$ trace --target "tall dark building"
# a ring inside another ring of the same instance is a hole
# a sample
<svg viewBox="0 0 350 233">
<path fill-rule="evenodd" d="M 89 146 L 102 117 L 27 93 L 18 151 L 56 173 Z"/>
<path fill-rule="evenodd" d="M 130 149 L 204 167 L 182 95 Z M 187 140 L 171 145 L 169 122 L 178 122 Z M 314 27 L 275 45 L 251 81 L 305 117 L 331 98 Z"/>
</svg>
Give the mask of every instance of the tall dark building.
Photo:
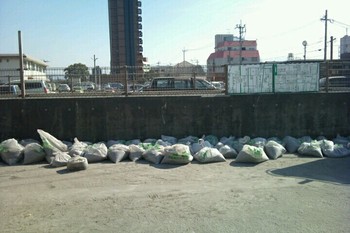
<svg viewBox="0 0 350 233">
<path fill-rule="evenodd" d="M 142 5 L 140 0 L 108 0 L 109 16 L 110 47 L 111 65 L 111 69 L 117 73 L 120 67 L 127 66 L 140 67 L 135 69 L 129 70 L 130 71 L 135 72 L 142 69 L 143 56 L 142 54 L 143 50 L 142 43 L 142 18 L 141 16 L 142 12 L 141 7 Z"/>
</svg>

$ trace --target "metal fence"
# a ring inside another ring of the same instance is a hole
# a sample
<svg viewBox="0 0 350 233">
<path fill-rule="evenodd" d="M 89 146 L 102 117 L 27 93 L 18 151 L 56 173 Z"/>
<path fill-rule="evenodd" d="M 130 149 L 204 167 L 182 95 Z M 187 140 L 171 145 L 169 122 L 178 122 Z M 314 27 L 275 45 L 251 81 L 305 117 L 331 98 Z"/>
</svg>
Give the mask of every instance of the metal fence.
<svg viewBox="0 0 350 233">
<path fill-rule="evenodd" d="M 24 77 L 25 83 L 20 83 L 20 73 L 18 69 L 0 69 L 0 98 L 61 97 L 72 97 L 119 96 L 123 97 L 128 96 L 147 96 L 170 95 L 203 95 L 208 96 L 227 95 L 230 83 L 232 77 L 228 74 L 228 70 L 223 66 L 210 67 L 197 65 L 185 67 L 179 66 L 156 66 L 146 71 L 143 67 L 87 67 L 83 70 L 76 69 L 71 71 L 66 68 L 48 68 L 42 71 L 30 70 L 24 70 Z M 350 91 L 350 61 L 341 61 L 319 62 L 319 87 L 317 91 L 324 92 Z M 249 77 L 241 76 L 239 79 L 235 79 L 235 86 L 243 86 Z M 24 86 L 25 92 L 20 91 Z"/>
<path fill-rule="evenodd" d="M 211 83 L 212 79 L 207 77 L 206 66 L 199 66 L 183 67 L 158 66 L 146 71 L 141 67 L 103 67 L 87 68 L 83 70 L 67 70 L 67 68 L 49 68 L 42 72 L 27 70 L 24 71 L 24 85 L 25 93 L 22 97 L 30 98 L 31 97 L 59 97 L 82 96 L 88 97 L 91 96 L 128 96 L 143 95 L 147 96 L 152 95 L 208 95 L 223 94 L 223 89 L 215 89 Z M 17 97 L 22 94 L 20 90 L 11 89 L 17 85 L 21 90 L 20 71 L 16 69 L 0 70 L 0 98 Z M 162 88 L 152 88 L 152 81 L 155 79 L 168 79 L 169 86 Z M 195 84 L 194 80 L 208 80 L 206 89 Z M 184 84 L 178 86 L 176 81 L 171 80 L 181 80 Z"/>
</svg>

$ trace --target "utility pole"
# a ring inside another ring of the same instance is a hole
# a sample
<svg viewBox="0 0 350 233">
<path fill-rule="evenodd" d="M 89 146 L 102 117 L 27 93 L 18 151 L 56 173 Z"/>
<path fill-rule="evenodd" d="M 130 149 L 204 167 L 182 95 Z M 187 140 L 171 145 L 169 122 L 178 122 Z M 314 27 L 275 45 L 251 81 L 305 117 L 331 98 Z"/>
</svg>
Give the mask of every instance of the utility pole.
<svg viewBox="0 0 350 233">
<path fill-rule="evenodd" d="M 19 62 L 20 67 L 19 71 L 20 71 L 21 91 L 21 97 L 24 98 L 25 98 L 25 91 L 24 74 L 24 70 L 23 65 L 24 61 L 23 60 L 22 43 L 21 31 L 18 31 L 18 36 L 19 52 Z"/>
<path fill-rule="evenodd" d="M 324 61 L 328 60 L 327 59 L 327 25 L 328 21 L 332 23 L 335 20 L 328 19 L 328 12 L 326 9 L 325 14 L 325 16 L 319 20 L 324 21 L 325 21 L 325 35 L 324 44 L 325 42 L 324 47 Z"/>
<path fill-rule="evenodd" d="M 246 33 L 246 28 L 244 24 L 242 27 L 242 23 L 241 21 L 239 25 L 236 25 L 236 30 L 238 27 L 239 31 L 239 37 L 240 47 L 239 60 L 239 64 L 241 67 L 242 63 L 242 53 L 243 37 L 244 37 L 243 34 Z"/>
</svg>

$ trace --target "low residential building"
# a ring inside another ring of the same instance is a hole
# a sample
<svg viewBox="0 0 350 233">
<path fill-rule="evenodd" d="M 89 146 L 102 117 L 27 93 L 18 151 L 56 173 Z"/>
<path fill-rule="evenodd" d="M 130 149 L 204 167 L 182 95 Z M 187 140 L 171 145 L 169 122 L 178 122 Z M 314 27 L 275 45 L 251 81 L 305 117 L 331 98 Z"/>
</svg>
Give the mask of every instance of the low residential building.
<svg viewBox="0 0 350 233">
<path fill-rule="evenodd" d="M 20 58 L 18 54 L 0 54 L 0 83 L 7 83 L 13 80 L 20 80 Z M 38 79 L 47 80 L 46 69 L 48 65 L 44 61 L 31 57 L 27 55 L 23 54 L 24 80 L 33 79 Z"/>
</svg>

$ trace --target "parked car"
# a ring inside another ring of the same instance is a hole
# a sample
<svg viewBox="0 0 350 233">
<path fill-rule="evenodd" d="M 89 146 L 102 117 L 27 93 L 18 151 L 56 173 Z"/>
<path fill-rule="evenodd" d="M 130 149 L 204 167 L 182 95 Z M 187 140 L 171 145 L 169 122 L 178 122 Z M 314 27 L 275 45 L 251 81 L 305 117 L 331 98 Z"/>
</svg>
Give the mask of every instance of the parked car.
<svg viewBox="0 0 350 233">
<path fill-rule="evenodd" d="M 81 86 L 84 91 L 91 91 L 95 90 L 95 86 L 94 83 L 88 82 L 82 82 L 80 86 Z"/>
<path fill-rule="evenodd" d="M 62 93 L 63 92 L 70 92 L 71 90 L 68 84 L 59 84 L 58 89 L 57 87 L 58 92 Z"/>
<path fill-rule="evenodd" d="M 83 87 L 80 85 L 76 85 L 72 87 L 73 92 L 78 93 L 84 93 Z"/>
<path fill-rule="evenodd" d="M 339 91 L 345 90 L 350 91 L 350 77 L 344 76 L 330 76 L 332 77 L 328 77 L 328 90 L 332 90 Z M 319 82 L 320 91 L 326 88 L 327 84 L 327 78 L 321 78 Z"/>
<path fill-rule="evenodd" d="M 17 95 L 17 96 L 21 94 L 21 90 L 18 85 L 1 85 L 0 88 L 0 95 Z"/>
<path fill-rule="evenodd" d="M 113 88 L 108 84 L 104 84 L 102 90 L 106 92 L 115 92 L 114 88 Z"/>
<path fill-rule="evenodd" d="M 216 87 L 216 88 L 221 90 L 225 90 L 225 83 L 222 81 L 213 81 L 210 83 Z"/>
<path fill-rule="evenodd" d="M 159 77 L 153 79 L 149 88 L 143 89 L 144 90 L 195 90 L 193 89 L 202 90 L 214 90 L 216 89 L 211 83 L 206 80 L 201 78 L 197 78 L 195 79 L 192 77 Z M 195 82 L 193 81 L 196 80 Z"/>
<path fill-rule="evenodd" d="M 142 84 L 128 84 L 128 92 L 133 93 L 141 92 L 143 87 L 145 86 Z"/>
<path fill-rule="evenodd" d="M 48 82 L 44 80 L 25 80 L 25 93 L 28 94 L 46 94 L 51 92 L 49 88 Z M 17 85 L 20 89 L 21 87 L 21 82 L 18 80 L 14 81 L 11 81 L 10 84 L 13 85 Z"/>
<path fill-rule="evenodd" d="M 109 87 L 113 88 L 115 90 L 124 90 L 124 85 L 121 83 L 117 83 L 119 82 L 115 83 L 108 83 Z"/>
</svg>

